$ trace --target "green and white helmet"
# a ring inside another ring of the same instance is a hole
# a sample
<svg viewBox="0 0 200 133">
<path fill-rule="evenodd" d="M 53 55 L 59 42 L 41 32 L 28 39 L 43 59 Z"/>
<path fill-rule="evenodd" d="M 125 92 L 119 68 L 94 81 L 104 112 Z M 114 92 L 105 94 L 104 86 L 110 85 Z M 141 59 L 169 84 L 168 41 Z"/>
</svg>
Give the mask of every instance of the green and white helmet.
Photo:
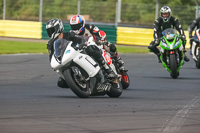
<svg viewBox="0 0 200 133">
<path fill-rule="evenodd" d="M 161 14 L 161 18 L 162 17 L 164 22 L 167 22 L 169 20 L 171 13 L 171 9 L 167 6 L 163 6 L 160 10 Z"/>
</svg>

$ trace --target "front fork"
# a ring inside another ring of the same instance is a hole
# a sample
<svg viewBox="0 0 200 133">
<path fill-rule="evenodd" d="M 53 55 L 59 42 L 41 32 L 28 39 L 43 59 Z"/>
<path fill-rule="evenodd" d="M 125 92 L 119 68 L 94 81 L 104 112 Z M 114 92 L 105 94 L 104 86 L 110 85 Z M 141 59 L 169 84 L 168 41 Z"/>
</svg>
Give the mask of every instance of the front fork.
<svg viewBox="0 0 200 133">
<path fill-rule="evenodd" d="M 171 73 L 171 71 L 169 67 L 169 63 L 168 65 L 169 61 L 167 60 L 170 60 L 169 57 L 170 54 L 178 54 L 176 53 L 178 52 L 178 53 L 179 55 L 179 59 L 177 59 L 177 61 L 178 65 L 177 63 L 178 67 L 177 71 L 178 73 L 181 67 L 182 67 L 184 63 L 184 59 L 185 53 L 184 54 L 183 50 L 179 51 L 180 52 L 177 51 L 173 50 L 171 51 L 165 51 L 161 52 L 160 61 L 161 59 L 162 65 L 163 65 L 166 70 L 167 68 L 167 71 Z M 165 58 L 165 59 L 164 61 L 163 58 Z M 170 52 L 168 53 L 167 53 L 168 52 Z M 165 57 L 164 56 L 165 54 Z M 168 58 L 167 56 L 168 55 Z"/>
</svg>

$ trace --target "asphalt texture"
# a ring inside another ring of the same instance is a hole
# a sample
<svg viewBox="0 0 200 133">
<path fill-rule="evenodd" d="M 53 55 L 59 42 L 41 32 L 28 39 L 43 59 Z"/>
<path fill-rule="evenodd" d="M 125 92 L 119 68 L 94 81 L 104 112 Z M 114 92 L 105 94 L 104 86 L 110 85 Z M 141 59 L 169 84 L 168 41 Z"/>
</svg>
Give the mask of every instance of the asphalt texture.
<svg viewBox="0 0 200 133">
<path fill-rule="evenodd" d="M 118 98 L 111 98 L 107 96 L 98 96 L 85 99 L 78 98 L 70 89 L 63 89 L 56 86 L 58 74 L 51 69 L 48 60 L 48 54 L 31 54 L 29 55 L 23 54 L 21 55 L 0 55 L 0 133 L 200 133 L 200 69 L 197 69 L 193 60 L 187 63 L 181 68 L 179 77 L 176 79 L 172 79 L 169 74 L 160 63 L 157 63 L 157 57 L 152 54 L 120 54 L 122 58 L 125 62 L 131 82 L 130 88 L 124 90 L 122 95 Z"/>
</svg>

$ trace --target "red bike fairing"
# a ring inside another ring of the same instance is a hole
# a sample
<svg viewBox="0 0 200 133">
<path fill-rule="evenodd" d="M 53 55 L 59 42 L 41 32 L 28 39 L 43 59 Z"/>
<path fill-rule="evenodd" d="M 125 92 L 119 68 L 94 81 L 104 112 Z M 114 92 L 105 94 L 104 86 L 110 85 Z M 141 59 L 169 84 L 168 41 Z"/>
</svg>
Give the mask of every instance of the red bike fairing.
<svg viewBox="0 0 200 133">
<path fill-rule="evenodd" d="M 104 57 L 106 60 L 109 66 L 111 64 L 112 62 L 112 61 L 111 57 L 107 54 L 106 50 L 104 50 Z"/>
</svg>

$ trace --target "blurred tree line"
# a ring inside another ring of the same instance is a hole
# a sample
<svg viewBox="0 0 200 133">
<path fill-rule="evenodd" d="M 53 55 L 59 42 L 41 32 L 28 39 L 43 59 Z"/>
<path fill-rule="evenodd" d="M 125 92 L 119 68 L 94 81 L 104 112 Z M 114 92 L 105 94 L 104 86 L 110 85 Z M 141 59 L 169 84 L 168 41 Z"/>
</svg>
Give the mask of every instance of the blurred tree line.
<svg viewBox="0 0 200 133">
<path fill-rule="evenodd" d="M 124 25 L 137 26 L 143 26 L 152 27 L 153 23 L 155 19 L 156 4 L 156 0 L 121 0 L 121 20 L 120 24 Z M 80 14 L 85 15 L 89 15 L 88 22 L 115 23 L 116 5 L 116 0 L 81 0 Z M 20 20 L 39 21 L 40 0 L 6 0 L 6 19 L 13 20 Z M 43 23 L 52 18 L 60 18 L 64 21 L 68 22 L 67 16 L 77 14 L 78 0 L 43 0 L 43 9 L 42 13 L 43 19 L 42 17 Z M 172 15 L 178 18 L 185 29 L 187 29 L 188 25 L 195 19 L 195 4 L 194 0 L 158 0 L 159 4 L 159 9 L 165 5 L 169 6 L 172 10 Z M 0 17 L 3 18 L 3 1 L 5 0 L 0 0 L 0 4 L 1 8 L 0 13 Z M 198 0 L 199 4 L 200 1 Z"/>
</svg>

